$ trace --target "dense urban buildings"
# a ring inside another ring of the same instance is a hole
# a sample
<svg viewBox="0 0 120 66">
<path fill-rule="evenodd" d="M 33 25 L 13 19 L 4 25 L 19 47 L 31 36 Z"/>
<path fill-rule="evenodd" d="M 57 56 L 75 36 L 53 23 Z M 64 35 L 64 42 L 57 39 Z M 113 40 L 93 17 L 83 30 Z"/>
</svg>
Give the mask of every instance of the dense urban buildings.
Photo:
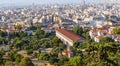
<svg viewBox="0 0 120 66">
<path fill-rule="evenodd" d="M 84 0 L 79 3 L 63 4 L 57 3 L 59 4 L 41 5 L 33 4 L 29 6 L 19 6 L 12 7 L 0 8 L 0 66 L 9 66 L 7 65 L 14 66 L 120 66 L 120 7 L 119 0 L 113 1 L 115 0 L 111 0 L 108 2 L 107 0 L 101 1 L 96 1 L 99 3 L 97 3 L 90 1 L 93 3 L 86 2 L 86 0 Z"/>
</svg>

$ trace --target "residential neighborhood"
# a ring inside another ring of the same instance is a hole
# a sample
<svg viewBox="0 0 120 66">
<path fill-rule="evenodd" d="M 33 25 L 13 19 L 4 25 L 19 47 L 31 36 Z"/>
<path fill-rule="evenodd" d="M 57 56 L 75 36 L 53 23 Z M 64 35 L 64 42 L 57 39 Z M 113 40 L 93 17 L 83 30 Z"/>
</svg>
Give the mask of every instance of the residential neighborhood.
<svg viewBox="0 0 120 66">
<path fill-rule="evenodd" d="M 0 66 L 120 66 L 120 1 L 118 0 L 65 0 L 30 0 L 31 1 L 25 0 L 12 0 L 14 1 L 6 0 L 0 0 Z"/>
</svg>

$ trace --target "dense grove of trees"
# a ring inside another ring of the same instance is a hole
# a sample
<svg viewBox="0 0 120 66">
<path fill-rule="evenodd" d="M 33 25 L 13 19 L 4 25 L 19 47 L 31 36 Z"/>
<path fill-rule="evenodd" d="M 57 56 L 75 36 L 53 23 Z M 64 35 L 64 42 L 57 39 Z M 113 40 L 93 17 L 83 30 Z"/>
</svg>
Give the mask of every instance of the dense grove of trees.
<svg viewBox="0 0 120 66">
<path fill-rule="evenodd" d="M 67 60 L 62 60 L 63 63 L 60 65 L 67 66 L 119 66 L 120 64 L 120 48 L 119 44 L 113 43 L 114 42 L 100 43 L 90 43 L 86 42 L 85 44 L 84 42 L 84 45 L 79 47 L 75 47 L 78 49 L 73 49 L 77 52 L 80 52 L 80 54 L 76 54 L 74 57 L 70 58 L 66 61 Z M 59 66 L 59 61 L 61 60 L 58 60 L 58 64 Z M 84 49 L 84 51 L 80 50 L 83 49 Z"/>
<path fill-rule="evenodd" d="M 3 56 L 5 52 L 4 51 L 0 51 L 0 66 L 17 66 L 15 65 L 20 66 L 34 66 L 34 65 L 29 58 L 21 56 L 21 55 L 16 52 L 18 51 L 11 51 L 9 55 L 9 58 L 8 59 L 4 59 Z"/>
<path fill-rule="evenodd" d="M 21 26 L 18 26 L 15 28 L 19 29 L 20 32 L 16 33 L 10 33 L 9 37 L 9 41 L 7 38 L 6 40 L 7 34 L 8 33 L 0 31 L 0 44 L 2 45 L 3 43 L 7 45 L 8 43 L 9 42 L 11 50 L 9 52 L 9 57 L 6 59 L 3 58 L 4 54 L 5 56 L 5 52 L 4 50 L 0 50 L 0 65 L 5 66 L 16 66 L 14 65 L 23 66 L 34 66 L 30 58 L 23 57 L 22 55 L 18 54 L 18 51 L 23 50 L 25 50 L 27 54 L 27 55 L 31 55 L 38 59 L 39 61 L 44 60 L 42 61 L 47 61 L 51 64 L 57 66 L 120 66 L 120 43 L 115 42 L 114 40 L 108 37 L 101 38 L 99 43 L 94 42 L 90 37 L 88 33 L 90 31 L 87 29 L 83 28 L 79 26 L 75 26 L 72 31 L 77 34 L 85 38 L 86 40 L 86 42 L 80 43 L 75 42 L 72 48 L 71 46 L 71 49 L 75 52 L 74 57 L 68 58 L 64 56 L 59 58 L 58 55 L 58 54 L 67 49 L 65 45 L 65 44 L 62 43 L 60 39 L 59 39 L 54 35 L 50 33 L 45 33 L 40 27 L 36 27 L 32 26 L 28 29 L 33 30 L 35 30 L 35 33 L 33 35 L 29 35 L 28 37 L 28 34 L 20 30 L 22 29 Z M 42 52 L 41 52 L 40 48 L 52 48 L 52 51 L 50 53 Z M 119 28 L 115 28 L 113 31 L 114 34 L 119 34 Z M 39 51 L 35 53 L 34 51 Z"/>
<path fill-rule="evenodd" d="M 4 45 L 3 44 L 4 42 L 7 46 L 8 42 L 11 49 L 9 52 L 9 56 L 8 59 L 4 59 L 3 56 L 4 54 L 5 56 L 5 53 L 2 49 L 0 52 L 0 65 L 5 66 L 7 66 L 9 63 L 9 66 L 16 66 L 14 65 L 23 66 L 34 66 L 30 59 L 22 56 L 23 55 L 18 54 L 18 51 L 22 50 L 26 50 L 26 53 L 29 55 L 31 55 L 39 59 L 40 60 L 50 61 L 51 64 L 52 62 L 52 64 L 56 62 L 57 64 L 58 56 L 57 54 L 66 48 L 66 46 L 55 36 L 49 33 L 45 33 L 43 30 L 42 31 L 40 27 L 36 27 L 32 26 L 28 29 L 30 30 L 34 30 L 35 31 L 34 35 L 29 35 L 28 37 L 28 35 L 25 31 L 24 33 L 21 29 L 23 28 L 21 26 L 17 26 L 16 29 L 19 29 L 19 32 L 9 33 L 9 36 L 8 33 L 0 31 L 0 44 Z M 42 53 L 40 49 L 41 48 L 53 48 L 51 53 Z M 35 53 L 34 51 L 39 51 L 39 53 Z M 8 39 L 5 38 L 10 38 Z"/>
</svg>

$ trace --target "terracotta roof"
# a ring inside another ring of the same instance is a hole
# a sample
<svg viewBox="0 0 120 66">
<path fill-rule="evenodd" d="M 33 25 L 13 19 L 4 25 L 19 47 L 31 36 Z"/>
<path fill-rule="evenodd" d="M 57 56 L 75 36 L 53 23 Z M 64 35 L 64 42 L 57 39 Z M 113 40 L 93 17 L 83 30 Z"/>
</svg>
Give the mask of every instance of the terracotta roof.
<svg viewBox="0 0 120 66">
<path fill-rule="evenodd" d="M 65 29 L 58 29 L 57 31 L 61 33 L 70 39 L 74 41 L 82 40 L 86 40 L 84 38 L 73 33 Z"/>
<path fill-rule="evenodd" d="M 108 30 L 106 28 L 102 27 L 103 28 L 99 28 L 96 30 Z"/>
</svg>

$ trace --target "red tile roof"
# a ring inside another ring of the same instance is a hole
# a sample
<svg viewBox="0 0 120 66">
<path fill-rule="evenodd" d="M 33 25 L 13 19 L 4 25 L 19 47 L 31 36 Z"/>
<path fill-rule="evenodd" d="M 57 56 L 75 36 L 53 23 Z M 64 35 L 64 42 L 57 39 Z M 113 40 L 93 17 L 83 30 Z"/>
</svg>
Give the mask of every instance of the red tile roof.
<svg viewBox="0 0 120 66">
<path fill-rule="evenodd" d="M 104 27 L 100 28 L 96 29 L 98 30 L 108 30 Z"/>
<path fill-rule="evenodd" d="M 86 40 L 84 38 L 73 33 L 65 29 L 58 29 L 57 31 L 61 33 L 73 41 L 84 40 Z"/>
</svg>

